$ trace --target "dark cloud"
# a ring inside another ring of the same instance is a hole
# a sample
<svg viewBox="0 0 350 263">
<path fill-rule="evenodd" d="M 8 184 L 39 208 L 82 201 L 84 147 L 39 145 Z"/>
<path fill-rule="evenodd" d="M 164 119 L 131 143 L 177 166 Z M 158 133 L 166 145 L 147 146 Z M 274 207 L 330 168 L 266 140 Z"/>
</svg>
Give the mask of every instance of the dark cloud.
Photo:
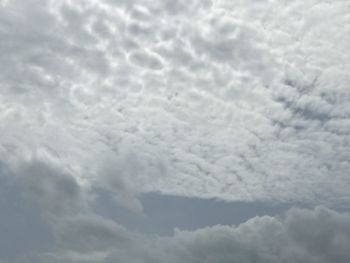
<svg viewBox="0 0 350 263">
<path fill-rule="evenodd" d="M 37 206 L 45 212 L 57 214 L 66 213 L 72 213 L 84 209 L 85 203 L 84 205 L 83 193 L 75 178 L 58 170 L 44 162 L 37 160 L 33 160 L 29 162 L 21 164 L 18 170 L 17 179 L 21 187 L 23 197 Z"/>
</svg>

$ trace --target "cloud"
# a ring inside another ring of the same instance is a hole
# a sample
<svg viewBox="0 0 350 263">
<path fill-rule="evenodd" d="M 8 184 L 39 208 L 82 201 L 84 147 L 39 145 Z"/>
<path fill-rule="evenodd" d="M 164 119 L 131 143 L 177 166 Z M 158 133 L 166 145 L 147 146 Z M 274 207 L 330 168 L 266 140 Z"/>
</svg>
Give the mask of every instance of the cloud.
<svg viewBox="0 0 350 263">
<path fill-rule="evenodd" d="M 99 253 L 90 248 L 88 254 L 101 262 L 113 262 L 117 260 L 121 262 L 189 262 L 289 262 L 348 262 L 350 255 L 347 248 L 350 241 L 349 222 L 349 214 L 342 214 L 322 207 L 318 207 L 313 210 L 292 208 L 283 218 L 268 217 L 270 216 L 257 217 L 237 226 L 224 226 L 220 225 L 205 228 L 194 231 L 177 231 L 174 236 L 153 238 L 139 236 L 135 236 L 126 242 L 127 246 L 120 245 L 115 247 L 104 244 L 108 239 L 104 238 L 101 242 L 102 246 Z M 55 254 L 47 255 L 46 262 L 57 262 L 50 259 L 60 257 L 68 262 L 91 262 L 81 253 L 77 252 L 63 253 L 62 251 Z M 94 237 L 101 237 L 100 231 L 91 231 L 89 223 L 89 231 L 83 231 L 92 234 L 84 242 Z M 112 237 L 119 227 L 115 227 L 114 231 L 110 230 L 108 236 Z M 119 235 L 128 233 L 123 230 Z M 85 229 L 85 224 L 82 224 L 82 228 L 77 229 Z"/>
<path fill-rule="evenodd" d="M 54 230 L 60 247 L 74 251 L 81 252 L 87 252 L 108 250 L 116 248 L 125 249 L 131 245 L 132 235 L 125 230 L 124 228 L 113 221 L 95 216 L 87 215 L 83 215 L 79 216 L 75 216 L 66 218 L 62 218 L 54 223 Z"/>
<path fill-rule="evenodd" d="M 0 230 L 2 234 L 0 238 L 0 258 L 10 262 L 37 262 L 43 258 L 44 262 L 47 255 L 58 251 L 67 251 L 67 253 L 79 254 L 85 251 L 96 251 L 118 247 L 130 246 L 129 239 L 133 239 L 136 234 L 130 233 L 114 221 L 98 216 L 93 210 L 96 193 L 68 174 L 61 170 L 52 163 L 37 158 L 35 159 L 18 161 L 10 165 L 5 163 L 0 163 L 0 195 L 1 199 L 0 206 L 1 213 L 0 220 Z"/>
<path fill-rule="evenodd" d="M 129 230 L 109 218 L 98 214 L 94 207 L 94 196 L 99 194 L 97 190 L 86 188 L 67 174 L 60 170 L 51 162 L 34 159 L 15 163 L 10 166 L 2 162 L 0 166 L 1 197 L 0 208 L 2 212 L 0 223 L 1 236 L 0 241 L 0 255 L 5 262 L 24 263 L 40 262 L 47 263 L 64 261 L 73 263 L 90 262 L 170 262 L 287 262 L 348 262 L 350 258 L 348 248 L 350 244 L 350 213 L 337 212 L 321 206 L 311 209 L 292 208 L 284 216 L 258 216 L 238 225 L 219 225 L 202 228 L 192 231 L 175 230 L 174 235 L 163 237 Z"/>
<path fill-rule="evenodd" d="M 250 220 L 236 227 L 229 227 L 219 226 L 203 229 L 193 232 L 178 232 L 169 244 L 175 250 L 173 263 L 181 260 L 189 262 L 346 262 L 350 256 L 343 245 L 350 243 L 348 230 L 344 234 L 344 229 L 348 227 L 349 215 L 345 214 L 339 214 L 321 207 L 319 207 L 314 210 L 293 209 L 289 211 L 284 219 L 268 217 L 258 217 Z M 339 239 L 342 245 L 339 246 Z"/>
<path fill-rule="evenodd" d="M 349 35 L 347 4 L 343 1 L 307 1 L 286 2 L 266 1 L 174 1 L 49 1 L 43 4 L 36 0 L 26 1 L 3 1 L 0 13 L 0 55 L 3 62 L 0 72 L 0 119 L 1 123 L 0 156 L 5 164 L 24 159 L 41 151 L 75 179 L 68 179 L 48 169 L 56 183 L 75 191 L 74 180 L 88 188 L 99 187 L 111 192 L 119 202 L 133 210 L 142 211 L 138 198 L 139 193 L 154 191 L 169 194 L 228 200 L 252 200 L 282 202 L 300 202 L 333 206 L 347 206 L 349 193 L 349 151 L 347 142 L 349 117 L 348 101 Z M 27 172 L 46 170 L 39 165 L 31 164 Z M 66 210 L 65 201 L 59 201 L 59 210 Z M 46 180 L 47 175 L 30 177 Z M 57 199 L 53 191 L 47 198 Z"/>
<path fill-rule="evenodd" d="M 237 226 L 216 226 L 190 231 L 178 231 L 171 237 L 159 237 L 131 231 L 95 210 L 95 201 L 100 193 L 105 193 L 135 216 L 142 216 L 143 208 L 138 196 L 148 192 L 231 201 L 239 200 L 293 204 L 321 205 L 348 208 L 350 190 L 349 169 L 350 96 L 349 85 L 350 55 L 349 50 L 350 36 L 349 5 L 344 1 L 260 1 L 194 0 L 158 1 L 94 0 L 70 1 L 9 0 L 0 2 L 0 208 L 0 262 L 12 263 L 53 262 L 277 262 L 349 262 L 350 215 L 319 207 L 313 210 L 292 208 L 284 217 L 257 217 Z"/>
<path fill-rule="evenodd" d="M 84 202 L 82 189 L 71 175 L 62 173 L 49 165 L 41 161 L 34 160 L 27 163 L 22 164 L 20 168 L 17 180 L 19 181 L 25 199 L 29 200 L 38 206 L 46 212 L 55 213 L 71 213 L 78 210 L 84 210 L 85 205 Z"/>
<path fill-rule="evenodd" d="M 48 201 L 52 201 L 52 198 L 47 201 L 43 199 L 48 197 L 47 194 L 42 195 L 41 187 L 30 187 L 26 182 L 22 181 L 23 177 L 17 177 L 13 170 L 8 164 L 2 162 L 0 165 L 0 208 L 1 212 L 0 221 L 0 231 L 2 234 L 0 238 L 0 258 L 6 262 L 16 262 L 16 259 L 26 255 L 30 256 L 32 254 L 39 253 L 51 249 L 54 244 L 52 233 L 46 215 L 53 210 L 46 206 Z M 38 200 L 35 198 L 28 200 L 28 196 L 42 198 Z M 57 206 L 54 201 L 52 204 Z"/>
<path fill-rule="evenodd" d="M 141 66 L 142 67 L 150 68 L 155 70 L 162 69 L 162 62 L 155 56 L 151 54 L 149 54 L 145 52 L 135 52 L 131 54 L 130 57 L 131 62 L 133 62 L 137 65 Z"/>
<path fill-rule="evenodd" d="M 111 194 L 115 197 L 114 200 L 121 205 L 135 212 L 142 212 L 142 206 L 137 196 L 140 194 L 140 184 L 143 180 L 143 175 L 144 165 L 135 153 L 128 148 L 124 148 L 120 158 L 113 153 L 107 153 L 102 159 L 97 168 L 98 180 L 93 187 L 97 190 L 104 190 Z"/>
</svg>

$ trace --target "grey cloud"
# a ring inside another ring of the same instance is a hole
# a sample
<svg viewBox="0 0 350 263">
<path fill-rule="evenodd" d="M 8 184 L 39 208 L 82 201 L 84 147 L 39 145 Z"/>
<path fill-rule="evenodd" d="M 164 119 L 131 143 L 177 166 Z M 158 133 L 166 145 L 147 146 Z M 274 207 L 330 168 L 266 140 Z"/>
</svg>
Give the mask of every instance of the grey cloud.
<svg viewBox="0 0 350 263">
<path fill-rule="evenodd" d="M 113 221 L 104 219 L 96 216 L 86 215 L 82 215 L 80 216 L 76 216 L 65 218 L 61 218 L 54 223 L 54 232 L 59 244 L 62 248 L 80 252 L 91 252 L 95 250 L 108 250 L 116 248 L 125 249 L 130 246 L 132 246 L 132 234 L 128 233 L 124 228 Z"/>
<path fill-rule="evenodd" d="M 137 235 L 129 232 L 113 221 L 100 217 L 93 213 L 94 192 L 88 188 L 78 183 L 76 179 L 55 164 L 34 157 L 31 161 L 17 160 L 13 162 L 0 162 L 0 207 L 1 211 L 0 218 L 0 258 L 15 263 L 47 262 L 46 258 L 54 259 L 57 251 L 65 251 L 69 254 L 77 254 L 87 251 L 95 251 L 106 250 L 117 247 L 121 249 L 130 246 L 131 240 L 136 239 Z"/>
<path fill-rule="evenodd" d="M 349 207 L 350 171 L 349 131 L 350 123 L 349 91 L 350 35 L 348 3 L 340 0 L 280 1 L 199 1 L 195 0 L 157 1 L 144 0 L 66 1 L 1 1 L 0 18 L 0 161 L 0 230 L 0 259 L 10 263 L 55 262 L 231 262 L 349 262 L 349 215 L 321 208 L 313 210 L 291 210 L 285 218 L 259 217 L 237 226 L 218 226 L 192 231 L 178 231 L 174 236 L 163 238 L 134 233 L 94 211 L 94 199 L 100 192 L 107 192 L 117 204 L 141 215 L 143 210 L 139 198 L 142 193 L 152 192 L 229 201 L 262 201 L 266 202 L 320 204 L 332 207 Z"/>
<path fill-rule="evenodd" d="M 150 25 L 134 22 L 130 22 L 128 25 L 128 33 L 135 36 L 143 36 L 147 38 L 150 37 L 148 36 L 154 32 L 154 31 Z"/>
<path fill-rule="evenodd" d="M 66 213 L 70 213 L 86 209 L 85 201 L 83 196 L 84 194 L 81 188 L 78 184 L 76 180 L 72 175 L 66 174 L 43 162 L 38 160 L 32 160 L 32 161 L 22 163 L 17 171 L 17 179 L 22 189 L 22 194 L 24 198 L 32 202 L 45 212 L 57 214 Z"/>
<path fill-rule="evenodd" d="M 111 219 L 98 215 L 92 208 L 86 195 L 81 201 L 83 189 L 75 180 L 52 164 L 36 159 L 31 162 L 12 164 L 0 163 L 1 201 L 0 206 L 2 213 L 0 217 L 1 242 L 0 254 L 5 261 L 21 263 L 43 262 L 47 263 L 64 261 L 73 263 L 92 262 L 180 262 L 270 262 L 301 262 L 306 263 L 321 262 L 326 263 L 335 262 L 344 263 L 350 260 L 348 248 L 350 244 L 350 215 L 321 207 L 310 209 L 291 208 L 284 216 L 258 216 L 238 225 L 218 225 L 191 231 L 176 230 L 174 236 L 160 237 L 128 230 Z M 84 201 L 89 205 L 90 209 L 84 209 Z M 91 197 L 99 192 L 87 192 Z M 124 198 L 117 195 L 118 199 Z"/>
<path fill-rule="evenodd" d="M 152 15 L 149 9 L 145 6 L 135 6 L 130 12 L 130 16 L 134 19 L 140 21 L 148 21 L 152 19 Z"/>
<path fill-rule="evenodd" d="M 322 258 L 327 262 L 347 262 L 350 258 L 350 254 L 347 248 L 350 241 L 349 220 L 350 218 L 348 214 L 340 215 L 333 211 L 320 207 L 313 211 L 293 209 L 288 215 L 286 219 L 286 224 L 287 232 L 299 246 L 303 247 L 306 250 L 315 258 Z"/>
<path fill-rule="evenodd" d="M 201 9 L 205 10 L 212 5 L 212 1 L 210 0 L 196 1 L 198 0 L 188 2 L 183 0 L 176 0 L 174 1 L 166 0 L 161 2 L 162 4 L 163 9 L 171 15 L 183 15 L 183 14 L 195 12 Z"/>
<path fill-rule="evenodd" d="M 134 63 L 139 66 L 152 69 L 155 70 L 159 70 L 163 68 L 163 64 L 161 60 L 155 55 L 148 52 L 142 51 L 136 51 L 132 53 L 131 53 L 129 57 L 131 62 Z"/>
<path fill-rule="evenodd" d="M 127 248 L 131 246 L 138 238 L 138 234 L 129 232 L 122 226 L 113 221 L 99 216 L 92 211 L 95 195 L 94 191 L 78 183 L 76 179 L 54 164 L 35 158 L 29 161 L 18 160 L 12 163 L 1 162 L 0 169 L 0 207 L 1 211 L 0 218 L 0 253 L 1 259 L 7 260 L 12 263 L 48 262 L 47 257 L 50 261 L 57 258 L 62 260 L 66 254 L 84 258 L 78 255 L 84 252 L 95 251 L 99 255 L 104 251 Z"/>
<path fill-rule="evenodd" d="M 289 211 L 284 219 L 268 217 L 263 217 L 252 219 L 236 227 L 227 227 L 219 226 L 203 229 L 193 232 L 183 232 L 179 231 L 174 237 L 168 240 L 167 246 L 171 247 L 171 254 L 169 262 L 185 261 L 190 262 L 347 262 L 350 256 L 349 252 L 344 248 L 349 245 L 349 214 L 340 214 L 321 207 L 314 210 L 293 209 Z"/>
<path fill-rule="evenodd" d="M 63 187 L 60 191 L 71 198 L 80 198 L 80 193 L 75 193 L 76 182 L 110 191 L 118 202 L 131 209 L 142 211 L 138 198 L 140 193 L 154 191 L 161 193 L 228 200 L 296 202 L 334 206 L 348 206 L 349 186 L 349 147 L 348 66 L 350 59 L 348 50 L 349 34 L 347 7 L 345 1 L 333 1 L 331 7 L 325 1 L 267 2 L 248 1 L 168 1 L 49 1 L 44 4 L 35 0 L 25 1 L 8 1 L 0 10 L 0 55 L 3 61 L 0 72 L 1 100 L 0 154 L 3 159 L 19 159 L 45 148 L 60 167 L 65 167 L 63 174 L 42 164 L 30 164 L 23 170 L 33 175 L 24 182 L 29 192 L 43 191 L 48 202 L 53 202 L 58 211 L 74 210 L 77 204 L 68 205 L 69 197 L 63 197 L 56 191 L 44 192 L 47 186 L 33 183 L 38 179 Z M 47 209 L 48 205 L 34 194 L 30 197 Z M 112 160 L 104 160 L 103 154 L 112 152 Z M 322 23 L 322 16 L 327 16 L 327 23 Z M 127 144 L 130 150 L 119 150 Z M 52 178 L 39 173 L 51 174 Z"/>
<path fill-rule="evenodd" d="M 164 172 L 164 163 L 156 160 L 146 160 L 142 158 L 142 153 L 137 152 L 135 148 L 130 143 L 124 142 L 126 143 L 121 143 L 115 151 L 107 151 L 101 154 L 99 158 L 95 160 L 96 162 L 95 168 L 97 177 L 92 189 L 105 191 L 114 197 L 114 201 L 120 205 L 134 212 L 142 212 L 142 205 L 139 200 L 139 196 L 141 193 L 140 189 L 143 184 L 149 180 L 149 176 L 147 173 L 147 168 L 152 170 L 152 176 L 153 180 L 159 180 L 162 176 L 160 175 Z M 147 167 L 151 166 L 155 167 L 152 169 Z"/>
<path fill-rule="evenodd" d="M 43 215 L 41 208 L 34 204 L 26 198 L 27 196 L 23 190 L 27 188 L 21 183 L 21 178 L 17 178 L 13 171 L 12 167 L 5 162 L 1 162 L 0 167 L 0 234 L 0 261 L 2 258 L 6 262 L 17 262 L 20 258 L 49 250 L 54 246 L 54 242 L 53 233 L 50 228 L 49 223 Z"/>
<path fill-rule="evenodd" d="M 282 218 L 265 216 L 254 218 L 237 226 L 224 226 L 220 225 L 205 228 L 194 231 L 176 231 L 174 236 L 163 238 L 140 237 L 132 239 L 132 245 L 125 247 L 121 246 L 105 250 L 106 246 L 101 250 L 105 251 L 104 257 L 100 257 L 100 262 L 131 262 L 240 262 L 259 262 L 263 263 L 284 262 L 302 262 L 306 263 L 321 262 L 325 263 L 332 262 L 347 263 L 350 255 L 347 249 L 350 241 L 349 224 L 349 214 L 342 214 L 322 207 L 318 207 L 313 210 L 303 209 L 292 209 Z M 64 258 L 70 262 L 87 262 L 79 259 L 74 260 L 73 256 L 66 253 Z M 48 262 L 56 262 L 51 261 L 48 257 Z"/>
</svg>

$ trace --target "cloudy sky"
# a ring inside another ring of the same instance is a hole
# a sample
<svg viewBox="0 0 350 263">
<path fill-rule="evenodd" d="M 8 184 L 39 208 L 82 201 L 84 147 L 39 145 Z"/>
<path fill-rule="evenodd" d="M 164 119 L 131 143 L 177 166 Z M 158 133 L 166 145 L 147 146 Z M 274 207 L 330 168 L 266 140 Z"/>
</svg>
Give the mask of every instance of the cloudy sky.
<svg viewBox="0 0 350 263">
<path fill-rule="evenodd" d="M 345 0 L 32 0 L 0 0 L 0 263 L 230 263 L 350 263 L 350 58 L 350 2 Z"/>
</svg>

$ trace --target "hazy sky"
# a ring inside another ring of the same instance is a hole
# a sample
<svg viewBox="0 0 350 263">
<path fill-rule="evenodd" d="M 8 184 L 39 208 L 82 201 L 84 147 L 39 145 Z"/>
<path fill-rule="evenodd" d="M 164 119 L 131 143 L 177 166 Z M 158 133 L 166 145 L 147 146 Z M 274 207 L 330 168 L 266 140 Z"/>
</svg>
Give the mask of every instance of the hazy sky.
<svg viewBox="0 0 350 263">
<path fill-rule="evenodd" d="M 350 2 L 345 0 L 26 0 L 0 0 L 0 263 L 273 263 L 350 263 L 350 47 Z"/>
</svg>

